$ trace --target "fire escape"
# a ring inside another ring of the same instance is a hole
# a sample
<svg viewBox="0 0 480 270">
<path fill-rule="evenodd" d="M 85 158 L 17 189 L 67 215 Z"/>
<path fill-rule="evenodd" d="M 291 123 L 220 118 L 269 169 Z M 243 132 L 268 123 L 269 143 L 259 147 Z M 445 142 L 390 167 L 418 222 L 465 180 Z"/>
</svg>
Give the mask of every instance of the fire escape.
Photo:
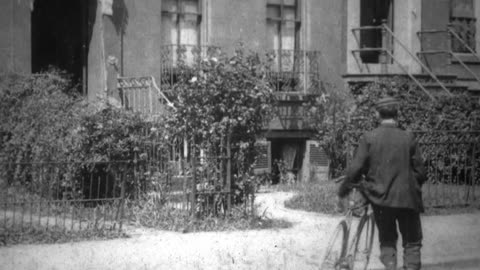
<svg viewBox="0 0 480 270">
<path fill-rule="evenodd" d="M 449 95 L 467 91 L 472 94 L 480 94 L 480 71 L 479 66 L 480 58 L 476 52 L 475 43 L 475 27 L 476 21 L 474 14 L 457 16 L 451 15 L 455 12 L 450 11 L 449 23 L 435 29 L 422 22 L 421 30 L 417 32 L 416 36 L 412 36 L 407 28 L 398 27 L 394 31 L 393 12 L 393 2 L 387 1 L 381 3 L 387 3 L 384 8 L 379 10 L 378 5 L 373 6 L 367 1 L 361 1 L 360 26 L 350 28 L 348 35 L 352 35 L 355 44 L 349 50 L 356 66 L 357 72 L 346 75 L 347 81 L 353 82 L 372 80 L 376 78 L 396 76 L 407 76 L 427 95 L 434 101 L 437 95 Z M 434 19 L 443 22 L 448 18 Z M 415 48 L 415 43 L 420 44 L 419 48 Z"/>
</svg>

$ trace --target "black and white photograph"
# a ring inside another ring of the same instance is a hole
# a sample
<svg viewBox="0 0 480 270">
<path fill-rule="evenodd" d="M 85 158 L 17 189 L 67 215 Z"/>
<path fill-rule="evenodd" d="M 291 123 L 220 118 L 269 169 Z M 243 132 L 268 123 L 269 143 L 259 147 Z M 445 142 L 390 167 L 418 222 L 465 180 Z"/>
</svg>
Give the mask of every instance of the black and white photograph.
<svg viewBox="0 0 480 270">
<path fill-rule="evenodd" d="M 0 270 L 220 270 L 480 270 L 480 0 L 0 0 Z"/>
</svg>

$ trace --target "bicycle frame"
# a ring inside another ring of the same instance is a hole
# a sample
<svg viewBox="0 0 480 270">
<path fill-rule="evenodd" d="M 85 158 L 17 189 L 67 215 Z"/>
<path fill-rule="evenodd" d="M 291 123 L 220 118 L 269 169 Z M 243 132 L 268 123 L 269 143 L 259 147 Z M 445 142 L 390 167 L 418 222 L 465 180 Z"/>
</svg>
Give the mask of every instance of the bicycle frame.
<svg viewBox="0 0 480 270">
<path fill-rule="evenodd" d="M 374 219 L 371 207 L 366 203 L 356 204 L 354 200 L 355 196 L 359 191 L 360 186 L 356 185 L 353 189 L 348 201 L 348 207 L 343 219 L 339 223 L 333 236 L 327 248 L 326 254 L 322 263 L 322 269 L 324 269 L 325 264 L 329 257 L 330 254 L 340 254 L 339 258 L 334 258 L 333 269 L 363 269 L 363 270 L 367 269 L 373 244 L 374 230 Z M 363 266 L 359 268 L 355 266 L 355 261 L 360 254 L 359 245 L 362 236 L 366 236 L 365 249 L 361 251 L 365 258 Z M 363 208 L 363 213 L 359 216 L 359 220 L 354 233 L 353 238 L 351 238 L 352 232 L 352 225 L 355 215 L 355 211 L 362 208 Z M 333 246 L 339 235 L 342 235 L 342 242 L 340 250 L 333 251 Z"/>
</svg>

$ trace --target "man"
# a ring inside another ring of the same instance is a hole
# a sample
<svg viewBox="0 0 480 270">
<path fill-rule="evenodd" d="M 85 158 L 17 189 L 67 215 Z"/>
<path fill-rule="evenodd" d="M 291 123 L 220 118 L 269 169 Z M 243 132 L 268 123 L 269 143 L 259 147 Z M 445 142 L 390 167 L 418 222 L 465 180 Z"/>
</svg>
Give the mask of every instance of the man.
<svg viewBox="0 0 480 270">
<path fill-rule="evenodd" d="M 386 269 L 396 269 L 397 261 L 396 243 L 398 238 L 397 231 L 397 224 L 402 237 L 402 241 L 404 252 L 404 269 L 417 270 L 421 268 L 421 256 L 420 251 L 422 244 L 422 230 L 420 218 L 420 213 L 424 211 L 421 188 L 422 184 L 426 181 L 426 172 L 418 146 L 412 134 L 399 128 L 396 121 L 398 110 L 398 102 L 394 98 L 386 97 L 378 101 L 376 105 L 376 113 L 380 120 L 379 127 L 365 134 L 360 138 L 358 147 L 351 165 L 347 170 L 345 179 L 339 189 L 338 194 L 340 198 L 345 197 L 350 192 L 350 184 L 359 182 L 363 174 L 366 180 L 362 183 L 364 194 L 371 204 L 379 234 L 380 249 L 381 253 L 380 258 Z"/>
</svg>

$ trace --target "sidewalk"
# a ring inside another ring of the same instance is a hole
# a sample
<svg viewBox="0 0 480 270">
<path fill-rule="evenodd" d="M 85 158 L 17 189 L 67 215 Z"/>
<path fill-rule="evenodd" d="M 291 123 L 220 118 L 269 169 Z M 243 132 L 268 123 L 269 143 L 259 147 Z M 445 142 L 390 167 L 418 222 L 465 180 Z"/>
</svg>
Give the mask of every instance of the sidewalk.
<svg viewBox="0 0 480 270">
<path fill-rule="evenodd" d="M 318 214 L 292 210 L 283 208 L 283 202 L 292 195 L 287 193 L 259 194 L 258 200 L 269 216 L 287 219 L 295 224 L 292 228 L 277 230 L 269 230 L 238 232 L 216 232 L 183 234 L 179 233 L 148 230 L 136 231 L 131 238 L 106 241 L 94 241 L 49 245 L 25 245 L 0 248 L 0 269 L 59 269 L 113 269 L 117 270 L 128 269 L 277 269 L 318 269 L 327 241 L 339 218 Z M 480 259 L 480 214 L 459 215 L 423 218 L 424 236 L 423 261 L 427 269 L 471 269 L 469 268 L 455 268 L 456 265 L 476 265 L 476 259 Z M 374 245 L 371 269 L 381 269 L 378 257 L 378 246 Z M 452 268 L 437 268 L 443 266 L 448 267 L 453 264 Z"/>
</svg>

